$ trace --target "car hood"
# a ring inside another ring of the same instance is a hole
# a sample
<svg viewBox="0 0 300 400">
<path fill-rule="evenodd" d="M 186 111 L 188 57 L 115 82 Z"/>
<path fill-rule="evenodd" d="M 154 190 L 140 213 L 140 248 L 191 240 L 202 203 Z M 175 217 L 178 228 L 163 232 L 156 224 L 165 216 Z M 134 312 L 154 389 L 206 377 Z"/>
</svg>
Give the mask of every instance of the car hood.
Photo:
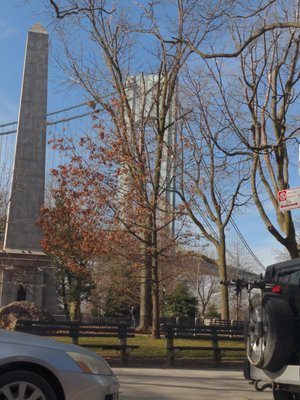
<svg viewBox="0 0 300 400">
<path fill-rule="evenodd" d="M 79 346 L 74 345 L 70 344 L 66 344 L 55 340 L 42 337 L 25 333 L 11 331 L 0 329 L 0 343 L 5 343 L 34 346 L 47 348 L 55 350 L 65 351 L 74 351 L 87 354 L 92 354 L 95 358 L 95 354 Z"/>
</svg>

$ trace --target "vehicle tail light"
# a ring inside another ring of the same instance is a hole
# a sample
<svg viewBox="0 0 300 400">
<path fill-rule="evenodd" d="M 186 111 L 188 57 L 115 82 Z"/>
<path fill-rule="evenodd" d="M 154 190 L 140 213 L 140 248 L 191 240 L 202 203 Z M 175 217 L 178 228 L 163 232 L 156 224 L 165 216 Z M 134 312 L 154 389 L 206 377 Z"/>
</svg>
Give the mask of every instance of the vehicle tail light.
<svg viewBox="0 0 300 400">
<path fill-rule="evenodd" d="M 272 293 L 280 294 L 282 293 L 282 289 L 281 285 L 276 285 L 274 286 L 273 286 L 271 290 L 272 290 Z"/>
</svg>

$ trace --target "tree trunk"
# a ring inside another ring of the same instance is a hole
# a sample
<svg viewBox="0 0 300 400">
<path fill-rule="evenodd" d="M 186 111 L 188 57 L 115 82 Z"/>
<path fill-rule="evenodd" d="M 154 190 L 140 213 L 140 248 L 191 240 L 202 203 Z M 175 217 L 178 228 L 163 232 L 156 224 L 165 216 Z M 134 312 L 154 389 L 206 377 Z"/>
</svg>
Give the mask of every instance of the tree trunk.
<svg viewBox="0 0 300 400">
<path fill-rule="evenodd" d="M 158 255 L 156 251 L 155 252 L 153 257 L 152 272 L 152 305 L 153 309 L 152 314 L 152 337 L 158 339 L 160 338 L 159 314 L 159 289 L 158 268 Z"/>
<path fill-rule="evenodd" d="M 296 235 L 294 231 L 294 235 L 292 234 L 286 238 L 286 248 L 288 251 L 291 258 L 292 259 L 298 258 L 299 256 L 299 252 L 296 239 Z"/>
<path fill-rule="evenodd" d="M 77 298 L 75 301 L 70 302 L 69 309 L 70 321 L 80 321 L 81 319 L 81 312 L 80 307 L 81 309 L 81 303 L 80 299 Z"/>
<path fill-rule="evenodd" d="M 145 333 L 149 331 L 151 316 L 151 265 L 152 263 L 151 258 L 152 258 L 148 251 L 148 247 L 146 244 L 145 249 L 145 262 L 141 269 L 140 284 L 140 318 L 139 325 L 137 330 Z"/>
<path fill-rule="evenodd" d="M 204 302 L 206 303 L 202 303 L 202 309 L 201 316 L 203 320 L 205 316 L 208 303 Z"/>
<path fill-rule="evenodd" d="M 61 279 L 62 281 L 62 297 L 63 305 L 67 320 L 69 321 L 71 320 L 70 315 L 70 305 L 67 300 L 66 287 L 63 281 L 65 279 Z"/>
<path fill-rule="evenodd" d="M 76 321 L 80 321 L 81 319 L 81 307 L 80 292 L 77 295 L 77 297 L 75 303 L 75 310 L 74 314 L 75 318 Z"/>
<path fill-rule="evenodd" d="M 218 263 L 219 271 L 219 275 L 220 281 L 226 281 L 227 279 L 226 253 L 225 235 L 223 229 L 220 229 L 219 232 L 220 238 L 220 242 L 218 252 L 219 256 Z M 229 301 L 228 288 L 226 285 L 222 284 L 220 289 L 221 293 L 221 318 L 227 320 L 229 320 L 230 316 L 229 315 Z"/>
<path fill-rule="evenodd" d="M 299 257 L 299 253 L 296 242 L 291 245 L 287 245 L 286 247 L 288 251 L 291 258 L 292 259 L 298 258 Z"/>
</svg>

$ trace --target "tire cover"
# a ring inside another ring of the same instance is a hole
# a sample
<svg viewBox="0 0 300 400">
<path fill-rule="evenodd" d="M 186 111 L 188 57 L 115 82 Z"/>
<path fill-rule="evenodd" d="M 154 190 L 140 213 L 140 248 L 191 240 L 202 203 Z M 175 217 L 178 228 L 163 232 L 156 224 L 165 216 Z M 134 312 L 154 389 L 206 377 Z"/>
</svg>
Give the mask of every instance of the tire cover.
<svg viewBox="0 0 300 400">
<path fill-rule="evenodd" d="M 292 311 L 288 303 L 279 296 L 270 294 L 265 295 L 261 305 L 260 295 L 255 295 L 251 301 L 248 314 L 246 325 L 247 356 L 251 364 L 259 368 L 271 371 L 276 371 L 282 368 L 289 360 L 294 349 L 295 335 L 295 331 L 293 315 Z"/>
<path fill-rule="evenodd" d="M 276 400 L 294 400 L 294 398 L 293 394 L 289 392 L 279 391 L 273 391 L 273 399 Z"/>
<path fill-rule="evenodd" d="M 273 390 L 273 399 L 276 400 L 299 400 L 300 398 L 300 393 L 289 392 L 285 391 L 280 391 L 275 390 L 274 392 Z"/>
</svg>

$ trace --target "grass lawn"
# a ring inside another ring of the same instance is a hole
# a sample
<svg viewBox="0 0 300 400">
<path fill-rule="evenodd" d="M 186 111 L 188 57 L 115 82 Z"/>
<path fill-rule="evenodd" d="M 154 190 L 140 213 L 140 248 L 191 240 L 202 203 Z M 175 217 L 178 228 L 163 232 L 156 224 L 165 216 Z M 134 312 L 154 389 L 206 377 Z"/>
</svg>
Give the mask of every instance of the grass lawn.
<svg viewBox="0 0 300 400">
<path fill-rule="evenodd" d="M 133 350 L 130 357 L 145 359 L 166 359 L 166 339 L 154 339 L 148 335 L 136 334 L 136 337 L 128 339 L 128 344 L 133 345 L 137 345 L 140 347 Z M 119 352 L 115 350 L 107 350 L 99 349 L 96 345 L 103 344 L 119 344 L 118 338 L 111 338 L 79 338 L 79 344 L 83 346 L 87 344 L 90 350 L 98 352 L 107 359 L 114 358 L 119 356 Z M 212 355 L 212 351 L 206 350 L 184 350 L 176 353 L 176 358 L 202 359 L 210 359 Z M 184 339 L 177 339 L 175 342 L 176 345 L 192 346 L 210 346 L 210 341 L 202 341 L 198 340 L 196 341 Z M 245 352 L 233 351 L 226 351 L 226 353 L 222 355 L 222 359 L 226 360 L 241 360 L 245 358 Z M 223 345 L 227 347 L 240 347 L 244 344 L 241 342 L 220 342 L 220 348 Z M 71 338 L 55 338 L 56 340 L 60 340 L 71 344 Z"/>
</svg>

